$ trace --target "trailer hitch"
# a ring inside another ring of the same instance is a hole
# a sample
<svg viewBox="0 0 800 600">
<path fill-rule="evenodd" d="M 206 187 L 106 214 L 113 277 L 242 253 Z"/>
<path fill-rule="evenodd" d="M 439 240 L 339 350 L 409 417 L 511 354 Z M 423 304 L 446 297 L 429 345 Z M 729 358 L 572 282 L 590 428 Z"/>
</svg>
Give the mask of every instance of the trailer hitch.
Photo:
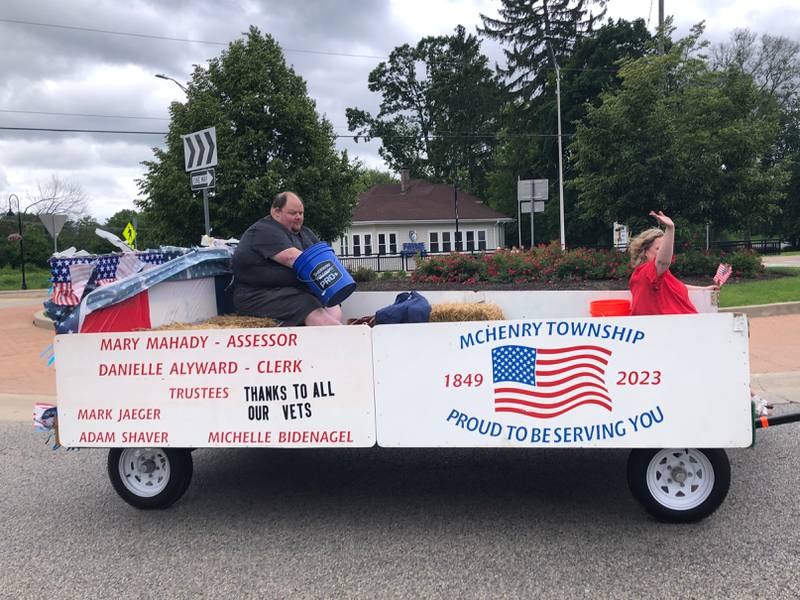
<svg viewBox="0 0 800 600">
<path fill-rule="evenodd" d="M 764 428 L 765 429 L 771 426 L 775 426 L 800 421 L 800 412 L 791 413 L 778 415 L 757 417 L 754 424 L 756 429 Z"/>
</svg>

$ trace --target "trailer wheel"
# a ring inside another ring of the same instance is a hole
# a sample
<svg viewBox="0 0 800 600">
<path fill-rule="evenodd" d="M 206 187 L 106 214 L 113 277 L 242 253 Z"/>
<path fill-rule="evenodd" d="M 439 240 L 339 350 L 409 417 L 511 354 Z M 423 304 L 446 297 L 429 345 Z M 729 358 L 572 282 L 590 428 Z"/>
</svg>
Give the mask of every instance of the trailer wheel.
<svg viewBox="0 0 800 600">
<path fill-rule="evenodd" d="M 141 509 L 161 509 L 168 508 L 184 494 L 190 483 L 193 471 L 193 462 L 190 449 L 136 448 L 114 448 L 109 451 L 107 467 L 112 485 L 121 498 L 134 507 Z"/>
<path fill-rule="evenodd" d="M 713 513 L 724 501 L 730 486 L 730 464 L 724 449 L 711 449 L 682 448 L 678 449 L 637 449 L 630 452 L 627 468 L 628 481 L 631 492 L 650 514 L 660 521 L 677 523 L 698 521 Z"/>
</svg>

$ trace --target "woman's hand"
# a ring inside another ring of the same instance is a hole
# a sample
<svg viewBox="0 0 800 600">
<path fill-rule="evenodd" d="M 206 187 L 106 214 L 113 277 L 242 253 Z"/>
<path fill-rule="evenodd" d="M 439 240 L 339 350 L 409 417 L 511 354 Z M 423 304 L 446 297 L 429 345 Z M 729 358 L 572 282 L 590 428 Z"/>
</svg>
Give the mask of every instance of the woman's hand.
<svg viewBox="0 0 800 600">
<path fill-rule="evenodd" d="M 686 288 L 690 290 L 699 290 L 708 291 L 719 292 L 721 286 L 717 283 L 713 283 L 712 285 L 704 286 L 697 286 L 686 284 Z"/>
<path fill-rule="evenodd" d="M 674 229 L 674 224 L 672 220 L 668 217 L 660 210 L 657 214 L 655 211 L 651 211 L 648 215 L 655 218 L 658 222 L 660 224 L 664 226 L 668 229 Z"/>
</svg>

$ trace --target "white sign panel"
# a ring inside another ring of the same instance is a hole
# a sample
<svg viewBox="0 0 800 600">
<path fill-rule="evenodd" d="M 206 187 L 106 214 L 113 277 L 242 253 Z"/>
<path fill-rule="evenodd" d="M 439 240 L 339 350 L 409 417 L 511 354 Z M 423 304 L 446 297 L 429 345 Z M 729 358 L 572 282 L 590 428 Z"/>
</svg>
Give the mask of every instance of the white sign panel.
<svg viewBox="0 0 800 600">
<path fill-rule="evenodd" d="M 523 214 L 530 214 L 531 210 L 531 201 L 524 201 L 520 203 L 520 212 Z M 545 201 L 533 201 L 533 207 L 535 213 L 539 213 L 544 212 L 545 208 Z"/>
<path fill-rule="evenodd" d="M 199 330 L 65 335 L 56 337 L 58 406 L 60 441 L 66 447 L 324 447 L 369 447 L 376 443 L 370 329 L 364 325 L 338 328 L 323 327 L 223 330 Z"/>
<path fill-rule="evenodd" d="M 373 330 L 378 444 L 391 447 L 677 447 L 746 447 L 752 441 L 752 419 L 750 410 L 747 324 L 744 315 L 712 314 L 602 319 L 562 319 L 382 326 Z"/>
<path fill-rule="evenodd" d="M 530 180 L 518 180 L 518 195 L 517 199 L 520 203 L 533 200 L 540 201 L 546 201 L 549 196 L 549 179 L 532 179 Z M 526 210 L 529 214 L 530 209 Z"/>
<path fill-rule="evenodd" d="M 200 131 L 181 136 L 183 141 L 185 164 L 185 170 L 188 172 L 200 169 L 212 167 L 217 165 L 217 152 L 215 127 L 211 127 Z"/>
<path fill-rule="evenodd" d="M 534 191 L 533 180 L 518 180 L 518 195 L 517 199 L 520 203 L 525 201 L 529 201 L 533 199 Z"/>
<path fill-rule="evenodd" d="M 43 213 L 39 215 L 40 220 L 43 224 L 48 232 L 53 238 L 57 238 L 67 219 L 67 215 L 61 214 Z"/>
</svg>

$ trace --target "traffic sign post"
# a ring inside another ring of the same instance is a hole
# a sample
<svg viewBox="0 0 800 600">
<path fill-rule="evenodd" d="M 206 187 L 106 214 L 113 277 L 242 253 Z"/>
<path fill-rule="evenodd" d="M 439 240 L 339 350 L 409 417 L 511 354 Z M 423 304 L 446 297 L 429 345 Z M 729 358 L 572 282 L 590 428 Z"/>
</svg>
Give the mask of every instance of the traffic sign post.
<svg viewBox="0 0 800 600">
<path fill-rule="evenodd" d="M 518 188 L 517 192 L 518 208 L 518 241 L 521 248 L 521 214 L 531 214 L 531 248 L 534 248 L 534 213 L 544 212 L 545 206 L 545 202 L 549 196 L 549 179 L 524 180 L 518 179 Z"/>
<path fill-rule="evenodd" d="M 206 129 L 182 136 L 184 148 L 185 170 L 190 173 L 190 183 L 192 191 L 202 190 L 205 227 L 205 234 L 209 237 L 211 232 L 208 199 L 208 189 L 215 187 L 215 173 L 213 167 L 217 165 L 217 148 L 215 127 Z"/>
</svg>

